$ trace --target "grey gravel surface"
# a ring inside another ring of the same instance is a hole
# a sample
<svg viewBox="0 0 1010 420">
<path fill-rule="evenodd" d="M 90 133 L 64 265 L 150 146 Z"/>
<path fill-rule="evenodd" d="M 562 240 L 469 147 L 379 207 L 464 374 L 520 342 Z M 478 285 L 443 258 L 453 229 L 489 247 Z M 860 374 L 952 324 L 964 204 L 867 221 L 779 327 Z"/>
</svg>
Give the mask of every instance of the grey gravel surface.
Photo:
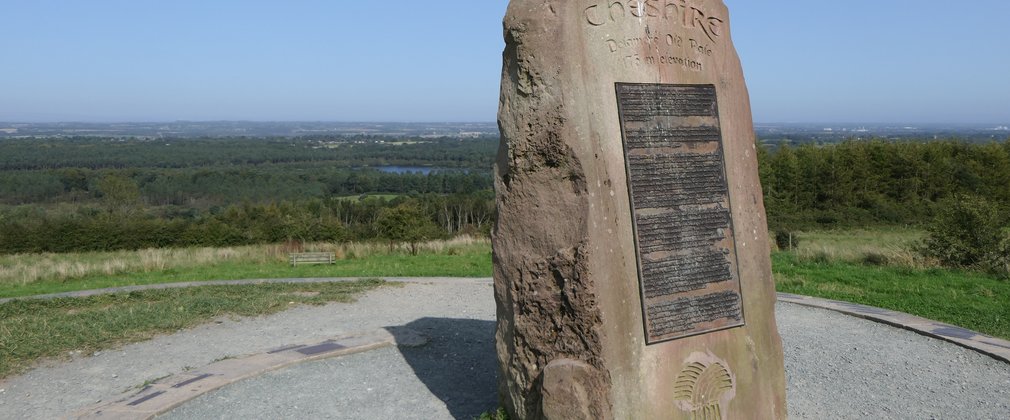
<svg viewBox="0 0 1010 420">
<path fill-rule="evenodd" d="M 298 308 L 265 318 L 229 320 L 92 356 L 80 356 L 69 362 L 56 362 L 0 383 L 0 418 L 52 418 L 118 393 L 152 379 L 210 363 L 219 358 L 267 351 L 282 344 L 320 340 L 344 334 L 389 326 L 407 326 L 428 335 L 432 342 L 420 348 L 388 348 L 351 356 L 307 363 L 240 382 L 190 401 L 163 418 L 387 418 L 410 419 L 467 418 L 494 405 L 493 295 L 489 282 L 436 280 L 373 291 L 355 303 Z M 958 346 L 833 312 L 779 303 L 777 315 L 786 353 L 790 417 L 796 419 L 1001 419 L 1010 418 L 1010 366 Z"/>
<path fill-rule="evenodd" d="M 463 319 L 478 317 L 485 320 L 494 313 L 492 285 L 489 281 L 445 279 L 426 279 L 422 282 L 377 289 L 363 296 L 354 304 L 333 304 L 319 307 L 303 306 L 267 317 L 239 319 L 222 319 L 215 323 L 94 355 L 74 355 L 71 361 L 51 361 L 23 375 L 0 380 L 0 419 L 45 419 L 54 418 L 140 386 L 145 382 L 205 365 L 224 358 L 264 352 L 287 344 L 320 341 L 338 336 L 369 331 L 389 326 L 405 325 L 425 317 Z"/>
<path fill-rule="evenodd" d="M 424 318 L 408 326 L 429 336 L 429 343 L 421 348 L 387 348 L 345 357 L 307 363 L 240 382 L 197 398 L 158 419 L 247 419 L 251 418 L 376 419 L 471 419 L 497 407 L 493 330 L 494 326 L 492 321 Z"/>
<path fill-rule="evenodd" d="M 788 387 L 788 399 L 790 418 L 802 419 L 1010 419 L 1010 365 L 961 347 L 907 331 L 829 311 L 788 304 L 778 303 L 777 317 L 784 348 Z"/>
</svg>

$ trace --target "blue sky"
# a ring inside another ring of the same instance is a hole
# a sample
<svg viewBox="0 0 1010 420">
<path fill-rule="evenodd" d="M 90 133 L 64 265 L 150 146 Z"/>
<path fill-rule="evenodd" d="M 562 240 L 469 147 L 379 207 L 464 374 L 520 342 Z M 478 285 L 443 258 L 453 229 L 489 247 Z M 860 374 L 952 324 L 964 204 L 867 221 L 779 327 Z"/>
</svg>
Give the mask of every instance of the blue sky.
<svg viewBox="0 0 1010 420">
<path fill-rule="evenodd" d="M 316 120 L 335 121 L 493 121 L 496 113 L 502 44 L 501 23 L 507 0 L 479 0 L 454 2 L 307 0 L 268 1 L 246 0 L 62 0 L 0 0 L 0 121 Z M 734 40 L 743 61 L 757 122 L 889 122 L 1010 123 L 1010 39 L 1003 28 L 1010 13 L 1010 1 L 980 0 L 957 4 L 935 0 L 841 1 L 780 0 L 776 1 L 726 0 L 731 9 Z"/>
</svg>

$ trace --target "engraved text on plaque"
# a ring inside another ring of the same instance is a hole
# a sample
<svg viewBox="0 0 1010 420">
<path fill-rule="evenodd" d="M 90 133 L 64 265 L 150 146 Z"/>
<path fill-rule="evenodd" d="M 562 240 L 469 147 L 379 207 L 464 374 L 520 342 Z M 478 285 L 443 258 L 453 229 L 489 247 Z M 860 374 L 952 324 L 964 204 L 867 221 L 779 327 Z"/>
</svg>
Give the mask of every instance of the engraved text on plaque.
<svg viewBox="0 0 1010 420">
<path fill-rule="evenodd" d="M 647 341 L 651 344 L 743 325 L 744 320 L 732 221 L 715 85 L 634 84 L 618 83 L 616 87 L 630 191 Z"/>
</svg>

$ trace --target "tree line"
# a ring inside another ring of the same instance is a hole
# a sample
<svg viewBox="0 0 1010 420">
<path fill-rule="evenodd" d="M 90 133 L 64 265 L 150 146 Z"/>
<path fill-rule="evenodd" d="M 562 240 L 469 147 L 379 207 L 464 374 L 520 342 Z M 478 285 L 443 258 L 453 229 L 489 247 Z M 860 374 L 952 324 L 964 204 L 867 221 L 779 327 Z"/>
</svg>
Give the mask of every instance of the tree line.
<svg viewBox="0 0 1010 420">
<path fill-rule="evenodd" d="M 1005 210 L 1010 210 L 1010 142 L 975 144 L 955 141 L 914 142 L 854 141 L 825 145 L 779 146 L 773 152 L 767 147 L 759 148 L 760 173 L 770 225 L 774 229 L 793 229 L 880 225 L 924 226 L 937 215 L 938 211 L 964 195 L 979 197 Z"/>
<path fill-rule="evenodd" d="M 180 208 L 146 209 L 129 202 L 110 202 L 101 207 L 81 206 L 70 209 L 60 207 L 49 209 L 38 206 L 21 206 L 0 211 L 0 254 L 21 253 L 105 251 L 128 249 L 205 246 L 214 247 L 274 243 L 289 241 L 310 242 L 319 241 L 408 240 L 420 234 L 425 239 L 439 239 L 463 234 L 488 235 L 494 219 L 494 194 L 486 190 L 475 194 L 425 194 L 412 196 L 309 199 L 261 203 L 244 202 L 204 211 Z M 414 227 L 411 236 L 390 229 L 389 219 L 394 215 L 408 222 L 404 227 Z"/>
<path fill-rule="evenodd" d="M 182 168 L 212 166 L 240 166 L 300 162 L 323 162 L 342 167 L 405 165 L 482 169 L 491 167 L 498 139 L 416 138 L 393 139 L 386 137 L 359 136 L 341 137 L 316 136 L 293 138 L 252 138 L 132 139 L 80 137 L 62 138 L 29 138 L 7 139 L 0 141 L 0 171 L 70 168 L 102 169 L 149 168 Z"/>
<path fill-rule="evenodd" d="M 108 167 L 108 157 L 94 158 L 81 151 L 82 166 L 73 166 L 70 160 L 75 151 L 99 148 L 111 139 L 52 140 L 39 147 L 69 150 L 42 152 L 32 159 L 0 155 L 0 160 L 33 162 L 30 168 L 0 170 L 0 253 L 89 251 L 157 247 L 242 245 L 292 240 L 313 241 L 379 240 L 397 236 L 390 221 L 409 220 L 417 221 L 413 235 L 446 237 L 464 232 L 487 234 L 496 219 L 490 169 L 498 142 L 463 144 L 454 139 L 427 144 L 415 159 L 403 153 L 407 144 L 373 143 L 372 162 L 395 162 L 407 166 L 422 166 L 437 162 L 459 162 L 440 172 L 400 174 L 353 168 L 353 162 L 338 153 L 330 160 L 236 164 L 226 160 L 242 141 L 222 148 L 212 140 L 195 140 L 188 152 L 207 165 L 187 164 L 183 156 L 165 156 L 165 164 L 151 163 L 158 153 L 143 151 L 140 157 L 121 157 L 132 166 Z M 985 211 L 966 210 L 955 215 L 960 225 L 978 224 L 964 214 L 1010 215 L 1010 143 L 971 144 L 954 141 L 926 142 L 893 142 L 873 140 L 820 145 L 758 147 L 759 162 L 770 226 L 773 230 L 896 225 L 926 227 L 956 203 L 968 202 Z M 287 144 L 275 150 L 302 149 L 305 139 L 253 140 L 250 147 L 264 153 L 256 158 L 271 161 L 272 142 Z M 986 226 L 1008 226 L 1010 220 L 986 216 Z M 154 142 L 137 142 L 130 147 L 158 149 Z M 47 156 L 63 156 L 47 162 Z"/>
<path fill-rule="evenodd" d="M 345 168 L 326 163 L 301 163 L 183 168 L 137 168 L 115 169 L 66 168 L 43 170 L 0 171 L 0 204 L 10 205 L 68 203 L 101 203 L 111 196 L 132 195 L 145 206 L 183 206 L 204 209 L 246 201 L 258 202 L 279 201 L 354 195 L 365 193 L 402 194 L 469 194 L 490 189 L 492 185 L 489 171 L 448 168 L 428 172 L 389 173 L 370 168 Z"/>
<path fill-rule="evenodd" d="M 404 235 L 390 231 L 388 220 L 402 220 L 404 213 L 425 229 L 411 231 L 439 237 L 489 231 L 494 209 L 490 169 L 498 139 L 410 138 L 317 136 L 301 138 L 218 138 L 196 139 L 37 138 L 0 140 L 0 253 L 95 251 L 155 247 L 222 246 L 288 241 L 334 241 L 367 240 Z M 426 172 L 386 173 L 374 166 L 426 167 Z"/>
</svg>

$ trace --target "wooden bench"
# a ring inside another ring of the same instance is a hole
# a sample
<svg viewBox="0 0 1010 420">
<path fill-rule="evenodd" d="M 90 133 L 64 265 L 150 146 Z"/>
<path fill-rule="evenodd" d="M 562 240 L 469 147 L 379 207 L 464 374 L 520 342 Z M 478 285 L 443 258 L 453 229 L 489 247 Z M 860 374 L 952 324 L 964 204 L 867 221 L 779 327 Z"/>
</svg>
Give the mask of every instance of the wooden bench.
<svg viewBox="0 0 1010 420">
<path fill-rule="evenodd" d="M 296 266 L 299 264 L 335 264 L 336 260 L 335 254 L 331 252 L 308 252 L 304 253 L 289 253 L 289 260 L 292 266 Z"/>
</svg>

